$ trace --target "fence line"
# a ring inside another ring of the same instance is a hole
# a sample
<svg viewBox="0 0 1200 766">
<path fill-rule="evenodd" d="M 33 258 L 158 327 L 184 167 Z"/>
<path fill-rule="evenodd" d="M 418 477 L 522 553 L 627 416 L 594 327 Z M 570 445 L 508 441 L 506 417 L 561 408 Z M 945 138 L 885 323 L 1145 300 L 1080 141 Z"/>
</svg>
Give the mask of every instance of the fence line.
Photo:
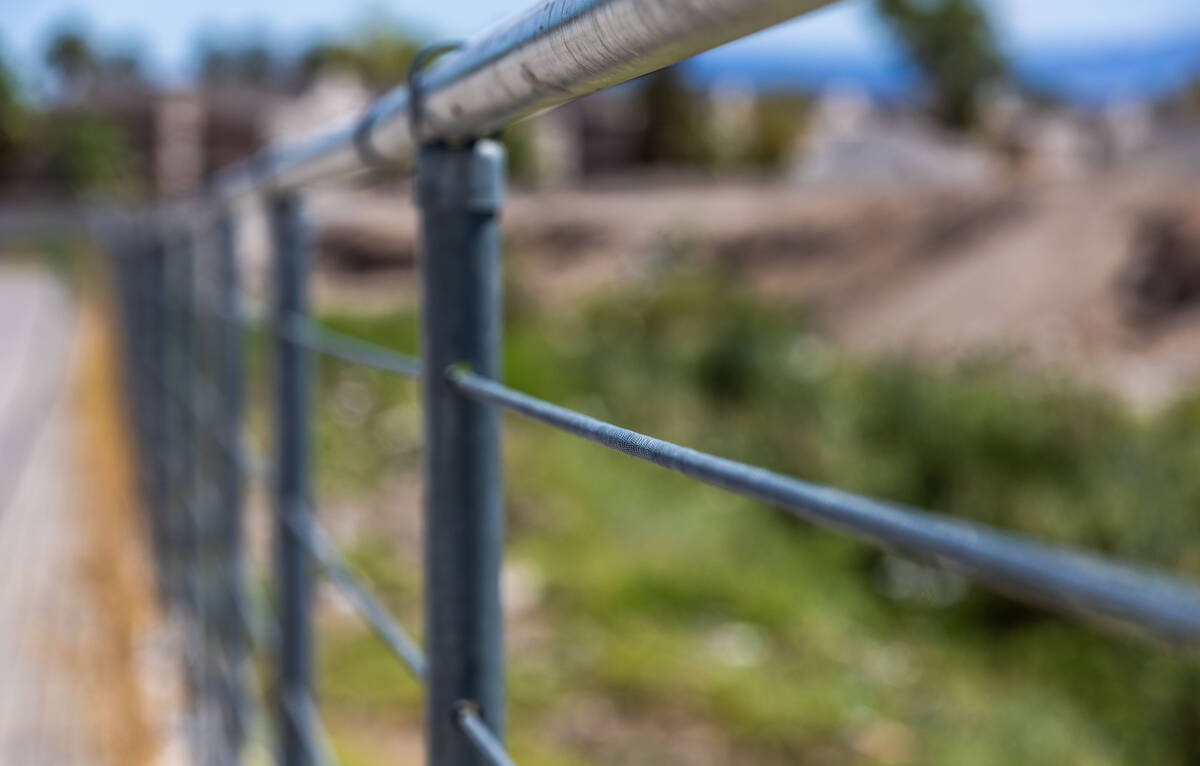
<svg viewBox="0 0 1200 766">
<path fill-rule="evenodd" d="M 411 378 L 418 378 L 421 374 L 421 361 L 417 358 L 395 353 L 377 345 L 332 331 L 303 316 L 293 316 L 286 329 L 286 337 L 312 351 L 350 363 Z"/>
<path fill-rule="evenodd" d="M 413 82 L 420 90 L 393 89 L 362 117 L 304 145 L 272 149 L 219 175 L 208 196 L 163 209 L 148 222 L 134 218 L 95 227 L 111 243 L 124 335 L 126 381 L 150 540 L 159 566 L 162 596 L 184 629 L 185 672 L 195 714 L 192 755 L 202 764 L 239 764 L 251 728 L 246 669 L 255 653 L 265 656 L 275 677 L 256 684 L 270 713 L 277 759 L 288 766 L 313 766 L 335 759 L 318 717 L 313 679 L 313 564 L 426 689 L 426 750 L 433 766 L 513 766 L 505 747 L 504 663 L 499 579 L 503 534 L 500 414 L 505 410 L 875 544 L 933 558 L 988 586 L 1056 609 L 1194 644 L 1200 642 L 1200 590 L 1190 584 L 965 522 L 824 487 L 663 441 L 532 397 L 500 383 L 501 277 L 498 216 L 504 197 L 505 158 L 500 144 L 483 137 L 515 119 L 621 82 L 824 4 L 825 0 L 550 0 L 439 62 Z M 310 484 L 311 357 L 317 354 L 421 381 L 423 413 L 425 648 L 420 647 L 350 566 L 318 521 Z M 381 157 L 415 157 L 416 201 L 420 214 L 421 358 L 410 357 L 320 326 L 309 313 L 307 283 L 312 248 L 300 187 L 318 178 L 367 166 Z M 265 329 L 275 362 L 272 388 L 273 455 L 253 458 L 241 434 L 246 417 L 245 320 L 240 315 L 233 201 L 249 193 L 263 196 L 271 221 L 274 298 Z M 267 483 L 274 521 L 274 603 L 261 634 L 248 601 L 242 498 L 250 483 Z"/>
</svg>

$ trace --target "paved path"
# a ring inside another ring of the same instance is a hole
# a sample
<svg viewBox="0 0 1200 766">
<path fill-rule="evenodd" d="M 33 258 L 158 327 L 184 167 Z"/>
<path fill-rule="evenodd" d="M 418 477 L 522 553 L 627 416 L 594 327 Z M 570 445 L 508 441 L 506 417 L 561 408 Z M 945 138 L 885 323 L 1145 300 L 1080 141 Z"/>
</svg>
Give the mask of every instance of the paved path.
<svg viewBox="0 0 1200 766">
<path fill-rule="evenodd" d="M 0 659 L 0 763 L 73 766 L 92 763 L 78 687 L 71 678 L 77 638 L 86 632 L 88 609 L 72 574 L 79 561 L 79 506 L 73 474 L 71 389 L 68 379 L 73 351 L 74 312 L 66 289 L 42 271 L 3 266 L 0 270 L 0 426 Z"/>
</svg>

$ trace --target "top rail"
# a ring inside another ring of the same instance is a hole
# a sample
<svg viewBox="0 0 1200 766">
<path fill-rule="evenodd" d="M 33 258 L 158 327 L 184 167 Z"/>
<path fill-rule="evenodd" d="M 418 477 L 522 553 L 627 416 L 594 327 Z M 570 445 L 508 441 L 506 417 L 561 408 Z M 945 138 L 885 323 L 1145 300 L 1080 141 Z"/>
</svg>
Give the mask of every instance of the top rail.
<svg viewBox="0 0 1200 766">
<path fill-rule="evenodd" d="M 602 89 L 617 85 L 825 5 L 833 0 L 547 0 L 435 63 L 421 78 L 421 119 L 417 128 L 422 140 L 460 141 L 491 135 L 509 123 Z M 415 143 L 409 121 L 410 93 L 399 86 L 383 95 L 359 118 L 306 142 L 269 149 L 218 174 L 213 191 L 218 205 L 263 190 L 275 192 L 367 167 L 366 157 L 378 155 L 401 161 L 410 155 Z"/>
</svg>

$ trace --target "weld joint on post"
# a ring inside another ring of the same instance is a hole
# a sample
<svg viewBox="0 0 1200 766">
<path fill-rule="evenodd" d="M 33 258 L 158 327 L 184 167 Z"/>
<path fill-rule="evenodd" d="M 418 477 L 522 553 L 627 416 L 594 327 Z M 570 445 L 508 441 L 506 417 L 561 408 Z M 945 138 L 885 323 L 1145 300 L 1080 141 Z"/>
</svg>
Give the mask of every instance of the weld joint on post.
<svg viewBox="0 0 1200 766">
<path fill-rule="evenodd" d="M 472 716 L 478 717 L 482 717 L 482 712 L 477 702 L 465 699 L 460 699 L 451 706 L 450 715 L 452 721 L 461 729 L 465 729 L 467 719 Z"/>
<path fill-rule="evenodd" d="M 469 362 L 461 361 L 448 365 L 444 370 L 442 376 L 443 384 L 457 391 L 459 388 L 460 379 L 465 376 L 475 374 Z"/>
</svg>

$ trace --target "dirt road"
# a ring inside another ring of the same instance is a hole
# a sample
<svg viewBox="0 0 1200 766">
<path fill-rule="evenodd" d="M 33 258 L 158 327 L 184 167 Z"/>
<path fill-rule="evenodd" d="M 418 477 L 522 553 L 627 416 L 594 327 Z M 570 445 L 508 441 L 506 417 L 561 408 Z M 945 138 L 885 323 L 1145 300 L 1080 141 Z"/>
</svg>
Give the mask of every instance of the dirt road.
<svg viewBox="0 0 1200 766">
<path fill-rule="evenodd" d="M 94 309 L 85 311 L 61 282 L 37 267 L 0 266 L 0 495 L 0 727 L 0 764 L 75 766 L 179 763 L 170 751 L 169 721 L 161 712 L 180 706 L 153 689 L 172 686 L 173 668 L 155 667 L 153 600 L 140 548 L 130 474 L 122 442 L 110 340 Z"/>
</svg>

